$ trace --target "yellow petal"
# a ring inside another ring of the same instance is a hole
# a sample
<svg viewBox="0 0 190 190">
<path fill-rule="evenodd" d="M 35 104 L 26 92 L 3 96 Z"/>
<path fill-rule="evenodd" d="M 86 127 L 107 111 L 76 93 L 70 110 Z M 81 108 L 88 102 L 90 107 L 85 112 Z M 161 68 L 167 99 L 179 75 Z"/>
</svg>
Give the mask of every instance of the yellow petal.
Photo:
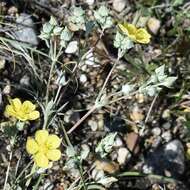
<svg viewBox="0 0 190 190">
<path fill-rule="evenodd" d="M 38 130 L 35 134 L 35 139 L 39 145 L 42 144 L 44 144 L 45 143 L 47 139 L 49 134 L 47 130 Z"/>
<path fill-rule="evenodd" d="M 136 37 L 136 41 L 140 43 L 147 44 L 150 42 L 151 35 L 148 33 L 146 29 L 141 28 L 137 30 Z"/>
<path fill-rule="evenodd" d="M 52 149 L 54 150 L 48 150 L 46 154 L 47 158 L 52 161 L 56 161 L 60 159 L 61 157 L 61 151 L 57 149 Z"/>
<path fill-rule="evenodd" d="M 29 154 L 35 154 L 38 150 L 39 149 L 38 145 L 35 140 L 29 137 L 27 140 L 26 145 L 26 149 Z"/>
<path fill-rule="evenodd" d="M 51 134 L 53 135 L 49 135 L 47 139 L 46 144 L 49 149 L 55 149 L 59 147 L 61 142 L 61 140 L 57 135 Z"/>
<path fill-rule="evenodd" d="M 41 168 L 48 168 L 49 164 L 48 158 L 42 153 L 36 153 L 38 154 L 34 155 L 34 160 L 37 166 Z"/>
<path fill-rule="evenodd" d="M 32 111 L 32 112 L 28 114 L 28 120 L 35 120 L 39 118 L 40 116 L 40 115 L 39 111 Z"/>
<path fill-rule="evenodd" d="M 4 115 L 7 117 L 11 116 L 15 116 L 15 112 L 12 105 L 7 105 L 5 109 Z"/>
<path fill-rule="evenodd" d="M 36 106 L 30 101 L 26 100 L 28 101 L 24 101 L 23 105 L 22 103 L 22 108 L 21 108 L 23 112 L 28 113 L 29 113 L 35 110 Z"/>
<path fill-rule="evenodd" d="M 21 108 L 22 104 L 19 98 L 14 98 L 16 99 L 10 99 L 10 104 L 14 107 L 12 108 L 16 111 L 19 111 Z"/>
<path fill-rule="evenodd" d="M 137 27 L 136 29 L 135 25 L 126 23 L 124 24 L 118 24 L 119 27 L 122 32 L 134 41 L 136 40 L 136 36 L 135 35 L 137 31 Z"/>
</svg>

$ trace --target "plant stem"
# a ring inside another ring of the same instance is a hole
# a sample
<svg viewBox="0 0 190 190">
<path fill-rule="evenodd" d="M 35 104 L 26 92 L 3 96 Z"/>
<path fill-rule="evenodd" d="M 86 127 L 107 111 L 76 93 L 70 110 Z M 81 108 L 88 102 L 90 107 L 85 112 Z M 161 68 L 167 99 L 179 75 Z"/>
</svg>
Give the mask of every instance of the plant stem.
<svg viewBox="0 0 190 190">
<path fill-rule="evenodd" d="M 3 189 L 4 190 L 6 189 L 6 187 L 9 175 L 10 167 L 11 162 L 13 154 L 13 149 L 16 137 L 16 135 L 15 135 L 12 140 L 11 145 L 11 151 L 9 157 L 9 162 L 7 168 L 5 179 Z"/>
<path fill-rule="evenodd" d="M 9 174 L 10 168 L 10 163 L 12 159 L 13 152 L 11 151 L 9 158 L 9 162 L 7 168 L 5 180 L 3 190 L 6 190 L 6 187 Z"/>
<path fill-rule="evenodd" d="M 36 184 L 34 185 L 36 186 L 33 186 L 32 190 L 38 190 L 40 188 L 38 188 L 43 176 L 41 173 Z"/>
<path fill-rule="evenodd" d="M 92 113 L 96 110 L 96 106 L 94 105 L 81 119 L 67 132 L 67 134 L 71 134 L 84 120 Z"/>
<path fill-rule="evenodd" d="M 101 97 L 106 86 L 110 78 L 113 71 L 118 63 L 120 59 L 119 55 L 118 57 L 110 71 L 106 78 L 106 79 L 100 91 L 96 100 L 98 103 L 100 101 Z"/>
</svg>

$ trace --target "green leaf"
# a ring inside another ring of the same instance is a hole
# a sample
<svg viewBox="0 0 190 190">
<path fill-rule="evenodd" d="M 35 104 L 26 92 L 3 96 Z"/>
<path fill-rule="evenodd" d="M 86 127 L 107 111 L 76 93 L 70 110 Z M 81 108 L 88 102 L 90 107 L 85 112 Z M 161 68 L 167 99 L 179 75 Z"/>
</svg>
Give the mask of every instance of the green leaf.
<svg viewBox="0 0 190 190">
<path fill-rule="evenodd" d="M 172 3 L 172 4 L 174 7 L 177 6 L 182 5 L 184 1 L 185 0 L 173 0 Z"/>
<path fill-rule="evenodd" d="M 57 26 L 58 24 L 55 18 L 56 17 L 51 16 L 49 23 L 49 24 L 53 26 Z"/>
<path fill-rule="evenodd" d="M 54 27 L 55 26 L 53 26 L 49 23 L 45 23 L 43 26 L 43 33 L 50 34 L 52 31 Z"/>
<path fill-rule="evenodd" d="M 102 139 L 98 145 L 95 150 L 95 152 L 99 153 L 102 158 L 104 158 L 107 154 L 111 152 L 114 142 L 115 138 L 117 134 L 118 133 L 112 133 L 108 134 L 105 138 Z"/>
<path fill-rule="evenodd" d="M 68 146 L 66 149 L 66 155 L 70 158 L 75 156 L 76 155 L 76 151 L 75 150 L 72 146 Z"/>
<path fill-rule="evenodd" d="M 162 85 L 168 88 L 172 86 L 172 84 L 176 81 L 177 77 L 168 77 L 164 80 L 165 81 L 159 84 Z"/>
</svg>

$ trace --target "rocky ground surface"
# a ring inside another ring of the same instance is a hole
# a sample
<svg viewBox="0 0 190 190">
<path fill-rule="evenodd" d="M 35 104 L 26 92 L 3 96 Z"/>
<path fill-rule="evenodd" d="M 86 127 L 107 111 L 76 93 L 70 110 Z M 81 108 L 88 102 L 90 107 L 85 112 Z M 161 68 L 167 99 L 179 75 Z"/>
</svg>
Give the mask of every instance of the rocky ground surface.
<svg viewBox="0 0 190 190">
<path fill-rule="evenodd" d="M 11 40 L 28 43 L 30 47 L 45 53 L 48 49 L 43 41 L 38 38 L 43 24 L 53 15 L 61 24 L 69 8 L 73 5 L 81 6 L 90 14 L 97 7 L 104 3 L 109 7 L 111 14 L 116 22 L 125 20 L 132 21 L 137 11 L 141 10 L 142 22 L 146 22 L 148 30 L 152 36 L 151 43 L 143 48 L 137 47 L 129 51 L 126 57 L 122 58 L 113 72 L 106 89 L 108 93 L 112 93 L 122 88 L 123 83 L 131 82 L 138 84 L 150 75 L 153 70 L 162 64 L 167 65 L 169 74 L 179 77 L 171 88 L 163 88 L 159 94 L 153 97 L 149 97 L 139 93 L 124 100 L 118 101 L 92 114 L 74 131 L 69 136 L 72 144 L 80 156 L 84 151 L 84 159 L 82 165 L 85 182 L 95 182 L 99 185 L 93 189 L 109 189 L 113 190 L 126 189 L 144 190 L 148 189 L 157 190 L 161 189 L 178 190 L 190 190 L 190 162 L 187 155 L 187 151 L 190 147 L 189 117 L 190 107 L 189 80 L 190 68 L 189 64 L 190 32 L 190 5 L 188 1 L 151 1 L 141 0 L 137 1 L 119 0 L 104 1 L 86 0 L 75 1 L 63 0 L 30 0 L 24 1 L 20 0 L 12 1 L 0 1 L 0 97 L 1 125 L 7 120 L 3 115 L 4 109 L 8 101 L 8 97 L 16 97 L 40 101 L 46 85 L 37 81 L 36 76 L 48 78 L 50 66 L 47 59 L 38 52 L 33 54 L 28 50 L 18 50 L 18 44 Z M 60 118 L 67 131 L 84 115 L 91 106 L 102 86 L 114 62 L 117 58 L 117 53 L 113 46 L 114 28 L 105 33 L 93 52 L 86 57 L 74 74 L 67 73 L 66 78 L 70 79 L 69 84 L 62 89 L 61 93 L 60 106 L 69 101 Z M 80 171 L 68 156 L 63 145 L 62 147 L 63 158 L 55 163 L 52 168 L 48 170 L 39 187 L 40 190 L 64 190 L 80 180 Z M 57 89 L 57 80 L 66 63 L 75 62 L 79 49 L 78 42 L 83 43 L 83 48 L 89 49 L 99 37 L 99 31 L 95 31 L 87 40 L 83 34 L 77 33 L 74 39 L 68 45 L 59 61 L 59 65 L 56 69 L 56 75 L 51 82 L 51 90 Z M 11 171 L 10 180 L 14 180 L 14 174 L 20 173 L 30 160 L 25 150 L 25 139 L 35 131 L 42 124 L 39 122 L 32 122 L 30 127 L 20 133 L 10 164 Z M 0 134 L 0 189 L 2 189 L 9 160 L 10 150 L 10 143 L 1 126 Z M 115 134 L 111 151 L 104 159 L 95 151 L 98 143 L 109 134 Z M 35 77 L 27 60 L 32 58 L 38 64 L 35 70 Z M 64 137 L 62 128 L 57 129 L 52 125 L 51 130 Z M 32 189 L 32 185 L 36 183 L 38 177 L 37 173 L 32 180 L 31 185 L 28 189 Z"/>
</svg>

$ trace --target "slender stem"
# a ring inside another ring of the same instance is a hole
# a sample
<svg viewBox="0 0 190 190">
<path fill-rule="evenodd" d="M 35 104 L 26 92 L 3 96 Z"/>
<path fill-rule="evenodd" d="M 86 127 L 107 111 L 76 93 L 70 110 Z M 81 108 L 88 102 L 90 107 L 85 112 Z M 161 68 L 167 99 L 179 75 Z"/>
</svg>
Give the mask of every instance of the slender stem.
<svg viewBox="0 0 190 190">
<path fill-rule="evenodd" d="M 83 169 L 81 165 L 81 163 L 79 163 L 79 171 L 81 178 L 82 184 L 84 188 L 84 190 L 88 190 L 87 189 L 85 182 L 83 178 Z"/>
<path fill-rule="evenodd" d="M 61 126 L 63 130 L 66 141 L 69 146 L 72 147 L 72 145 L 69 138 L 65 129 L 65 127 L 64 127 L 62 122 L 60 122 L 61 124 Z"/>
<path fill-rule="evenodd" d="M 33 161 L 30 161 L 27 165 L 21 172 L 16 179 L 14 183 L 15 184 L 16 184 L 25 171 L 29 168 L 27 167 L 31 167 L 29 166 L 31 165 Z"/>
<path fill-rule="evenodd" d="M 9 158 L 9 162 L 7 168 L 5 180 L 3 190 L 6 190 L 6 187 L 9 174 L 10 169 L 10 165 L 12 158 L 13 152 L 11 151 Z"/>
<path fill-rule="evenodd" d="M 96 100 L 98 103 L 100 99 L 107 84 L 113 71 L 118 63 L 120 58 L 119 59 L 119 55 L 116 61 L 110 71 L 106 78 L 106 79 L 100 91 Z"/>
<path fill-rule="evenodd" d="M 28 177 L 30 178 L 26 181 L 25 185 L 27 188 L 30 184 L 32 177 L 36 170 L 36 166 L 35 163 L 34 163 L 31 170 L 30 174 L 27 176 L 26 175 L 26 179 Z"/>
<path fill-rule="evenodd" d="M 156 100 L 158 96 L 158 94 L 156 95 L 155 96 L 148 111 L 145 121 L 145 123 L 147 123 L 151 112 Z"/>
<path fill-rule="evenodd" d="M 67 134 L 71 134 L 84 120 L 92 113 L 96 110 L 96 106 L 94 106 L 80 119 L 67 133 Z"/>
<path fill-rule="evenodd" d="M 3 189 L 4 190 L 6 189 L 6 187 L 9 175 L 10 167 L 11 162 L 13 154 L 13 149 L 16 137 L 16 135 L 12 138 L 11 147 L 11 151 L 9 157 L 9 162 L 7 168 L 5 179 Z"/>
<path fill-rule="evenodd" d="M 40 188 L 38 188 L 43 176 L 41 173 L 36 184 L 34 185 L 36 186 L 33 186 L 32 190 L 38 190 Z"/>
<path fill-rule="evenodd" d="M 47 86 L 46 91 L 46 106 L 48 104 L 49 98 L 49 91 L 50 83 L 53 71 L 54 67 L 56 63 L 56 59 L 53 59 L 50 70 L 49 75 Z"/>
</svg>

